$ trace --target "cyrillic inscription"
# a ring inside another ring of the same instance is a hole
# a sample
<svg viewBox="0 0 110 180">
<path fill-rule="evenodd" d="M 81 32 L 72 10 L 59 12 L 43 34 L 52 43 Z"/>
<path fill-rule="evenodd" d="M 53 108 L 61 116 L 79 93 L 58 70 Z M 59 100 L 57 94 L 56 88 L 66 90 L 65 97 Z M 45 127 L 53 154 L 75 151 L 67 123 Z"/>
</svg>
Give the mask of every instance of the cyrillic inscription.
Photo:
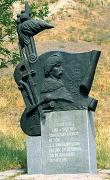
<svg viewBox="0 0 110 180">
<path fill-rule="evenodd" d="M 64 122 L 60 123 L 56 123 L 56 127 L 52 128 L 50 133 L 49 134 L 48 145 L 49 143 L 49 161 L 50 163 L 55 162 L 67 162 L 68 160 L 68 158 L 74 157 L 76 151 L 81 151 L 81 147 L 79 139 L 79 133 L 76 128 L 74 124 L 75 123 L 69 122 L 67 125 L 67 122 Z M 67 141 L 65 143 L 64 140 L 66 137 Z"/>
</svg>

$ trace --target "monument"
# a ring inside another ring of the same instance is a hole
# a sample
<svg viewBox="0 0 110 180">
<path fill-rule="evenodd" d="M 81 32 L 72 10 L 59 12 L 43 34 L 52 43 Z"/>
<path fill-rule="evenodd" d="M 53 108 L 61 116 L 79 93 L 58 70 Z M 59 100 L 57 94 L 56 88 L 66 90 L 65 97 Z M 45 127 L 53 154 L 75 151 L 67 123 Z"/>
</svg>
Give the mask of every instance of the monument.
<svg viewBox="0 0 110 180">
<path fill-rule="evenodd" d="M 93 119 L 94 121 L 93 113 L 96 109 L 97 105 L 97 100 L 89 96 L 96 68 L 100 55 L 100 51 L 92 50 L 94 51 L 79 53 L 72 53 L 60 51 L 53 51 L 47 52 L 39 56 L 37 54 L 36 47 L 34 41 L 33 36 L 46 29 L 54 28 L 53 26 L 44 21 L 32 19 L 30 9 L 28 3 L 25 3 L 25 10 L 21 12 L 21 14 L 17 15 L 17 29 L 19 42 L 20 62 L 16 67 L 14 73 L 14 77 L 19 89 L 21 92 L 26 106 L 20 120 L 21 127 L 24 133 L 27 134 L 27 166 L 29 174 L 61 174 L 84 173 L 96 173 L 96 153 L 94 133 L 94 128 Z"/>
</svg>

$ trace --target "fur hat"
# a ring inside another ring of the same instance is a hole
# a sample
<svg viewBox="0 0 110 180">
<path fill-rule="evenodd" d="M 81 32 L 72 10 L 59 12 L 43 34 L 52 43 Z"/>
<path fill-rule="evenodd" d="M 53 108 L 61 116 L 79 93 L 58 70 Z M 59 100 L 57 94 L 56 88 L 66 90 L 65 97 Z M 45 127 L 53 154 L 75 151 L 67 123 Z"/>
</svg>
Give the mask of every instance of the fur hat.
<svg viewBox="0 0 110 180">
<path fill-rule="evenodd" d="M 48 77 L 50 72 L 55 65 L 57 65 L 57 64 L 62 62 L 62 58 L 60 54 L 61 53 L 54 53 L 56 54 L 52 54 L 46 61 L 44 67 L 44 72 L 46 77 Z"/>
</svg>

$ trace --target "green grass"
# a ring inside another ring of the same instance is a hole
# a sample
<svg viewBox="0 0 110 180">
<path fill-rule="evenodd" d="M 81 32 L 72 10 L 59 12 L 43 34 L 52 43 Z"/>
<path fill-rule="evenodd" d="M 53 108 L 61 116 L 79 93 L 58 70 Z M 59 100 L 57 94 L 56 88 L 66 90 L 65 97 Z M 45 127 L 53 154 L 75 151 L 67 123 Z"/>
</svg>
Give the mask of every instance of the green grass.
<svg viewBox="0 0 110 180">
<path fill-rule="evenodd" d="M 109 169 L 110 167 L 110 154 L 108 150 L 106 148 L 102 147 L 102 146 L 101 144 L 99 148 L 98 146 L 97 156 L 97 160 L 98 164 L 97 162 L 99 168 L 104 169 Z"/>
<path fill-rule="evenodd" d="M 19 137 L 19 134 L 18 137 L 10 136 L 8 134 L 8 136 L 1 134 L 0 135 L 0 169 L 1 171 L 9 169 L 21 168 L 25 169 L 26 167 L 26 153 L 24 139 L 23 137 Z"/>
<path fill-rule="evenodd" d="M 38 38 L 39 41 L 46 40 L 58 40 L 63 41 L 67 40 L 76 42 L 80 40 L 81 41 L 93 42 L 93 43 L 101 45 L 102 51 L 100 61 L 99 61 L 95 77 L 92 88 L 92 96 L 99 100 L 98 106 L 95 114 L 96 134 L 97 160 L 98 168 L 110 168 L 110 107 L 110 84 L 109 86 L 110 78 L 110 41 L 109 22 L 108 18 L 109 16 L 109 9 L 105 8 L 92 8 L 88 8 L 89 2 L 91 1 L 83 0 L 78 0 L 83 3 L 81 6 L 82 8 L 84 6 L 86 8 L 75 9 L 75 12 L 72 7 L 72 9 L 64 8 L 59 10 L 58 15 L 53 15 L 53 24 L 56 24 L 56 28 L 53 30 L 44 32 L 44 34 L 40 34 Z M 0 101 L 0 161 L 0 171 L 15 168 L 26 168 L 26 156 L 25 139 L 20 130 L 19 124 L 19 120 L 24 109 L 24 104 L 22 101 L 21 95 L 17 88 L 13 79 L 9 74 L 7 77 L 6 76 L 1 76 L 0 83 L 0 94 L 1 92 Z M 38 3 L 44 4 L 44 0 L 37 0 Z M 57 0 L 49 0 L 52 2 L 57 2 Z M 64 45 L 61 45 L 60 48 L 64 48 Z M 104 0 L 107 4 L 109 0 Z M 7 73 L 8 69 L 5 70 Z"/>
<path fill-rule="evenodd" d="M 97 149 L 97 162 L 98 168 L 107 169 L 109 169 L 110 167 L 110 126 L 106 127 L 106 129 L 103 125 L 103 127 L 99 128 L 96 129 L 96 141 L 97 147 L 96 145 Z"/>
</svg>

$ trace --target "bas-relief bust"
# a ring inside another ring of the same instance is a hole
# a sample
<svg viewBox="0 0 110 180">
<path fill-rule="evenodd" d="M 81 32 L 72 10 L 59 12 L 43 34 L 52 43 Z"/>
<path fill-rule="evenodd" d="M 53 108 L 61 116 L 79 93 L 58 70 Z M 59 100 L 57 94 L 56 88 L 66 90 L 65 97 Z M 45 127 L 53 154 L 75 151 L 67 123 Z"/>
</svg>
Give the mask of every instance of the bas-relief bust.
<svg viewBox="0 0 110 180">
<path fill-rule="evenodd" d="M 20 58 L 20 63 L 16 67 L 14 73 L 14 77 L 17 84 L 21 92 L 26 106 L 24 111 L 21 117 L 20 122 L 22 130 L 28 135 L 33 136 L 41 136 L 41 120 L 45 117 L 44 113 L 48 111 L 57 111 L 78 110 L 85 109 L 95 111 L 97 104 L 97 100 L 94 99 L 88 96 L 91 88 L 94 77 L 95 71 L 100 55 L 100 51 L 96 51 L 94 50 L 89 52 L 77 53 L 73 53 L 58 51 L 51 51 L 38 56 L 37 53 L 33 36 L 44 30 L 53 28 L 53 26 L 44 21 L 38 20 L 33 20 L 31 16 L 30 8 L 27 2 L 25 4 L 25 11 L 21 12 L 21 14 L 17 16 L 17 30 L 19 42 Z"/>
<path fill-rule="evenodd" d="M 57 51 L 47 55 L 47 57 L 44 53 L 44 59 L 41 68 L 43 70 L 42 72 L 44 75 L 43 81 L 41 81 L 40 96 L 40 101 L 42 105 L 43 110 L 53 111 L 66 110 L 76 110 L 83 109 L 95 111 L 97 104 L 97 100 L 88 96 L 91 86 L 93 79 L 92 79 L 94 75 L 94 63 L 96 67 L 96 60 L 97 62 L 99 52 L 97 51 L 92 51 L 87 53 L 77 54 L 71 54 L 71 57 L 69 53 Z M 82 93 L 80 89 L 82 83 L 84 80 L 86 85 L 82 87 L 83 91 Z M 90 65 L 90 59 L 92 55 L 94 58 Z M 77 55 L 79 59 L 82 64 L 79 64 L 79 62 L 77 62 Z M 84 68 L 84 62 L 85 58 L 87 60 Z M 90 89 L 88 91 L 84 89 L 84 88 Z M 84 69 L 81 69 L 83 65 Z M 42 61 L 43 58 L 39 59 Z M 88 63 L 90 67 L 92 68 L 88 67 Z M 68 69 L 65 67 L 68 66 Z M 65 78 L 68 77 L 68 79 Z"/>
<path fill-rule="evenodd" d="M 82 107 L 84 110 L 84 106 L 82 106 L 79 104 L 75 102 L 70 93 L 66 88 L 62 79 L 63 74 L 65 73 L 64 71 L 62 58 L 60 53 L 55 53 L 51 55 L 50 56 L 47 60 L 44 65 L 44 70 L 45 78 L 41 86 L 41 99 L 43 100 L 44 106 L 43 104 L 43 109 L 52 110 L 59 110 L 64 109 L 62 110 L 74 109 L 78 109 Z"/>
</svg>

